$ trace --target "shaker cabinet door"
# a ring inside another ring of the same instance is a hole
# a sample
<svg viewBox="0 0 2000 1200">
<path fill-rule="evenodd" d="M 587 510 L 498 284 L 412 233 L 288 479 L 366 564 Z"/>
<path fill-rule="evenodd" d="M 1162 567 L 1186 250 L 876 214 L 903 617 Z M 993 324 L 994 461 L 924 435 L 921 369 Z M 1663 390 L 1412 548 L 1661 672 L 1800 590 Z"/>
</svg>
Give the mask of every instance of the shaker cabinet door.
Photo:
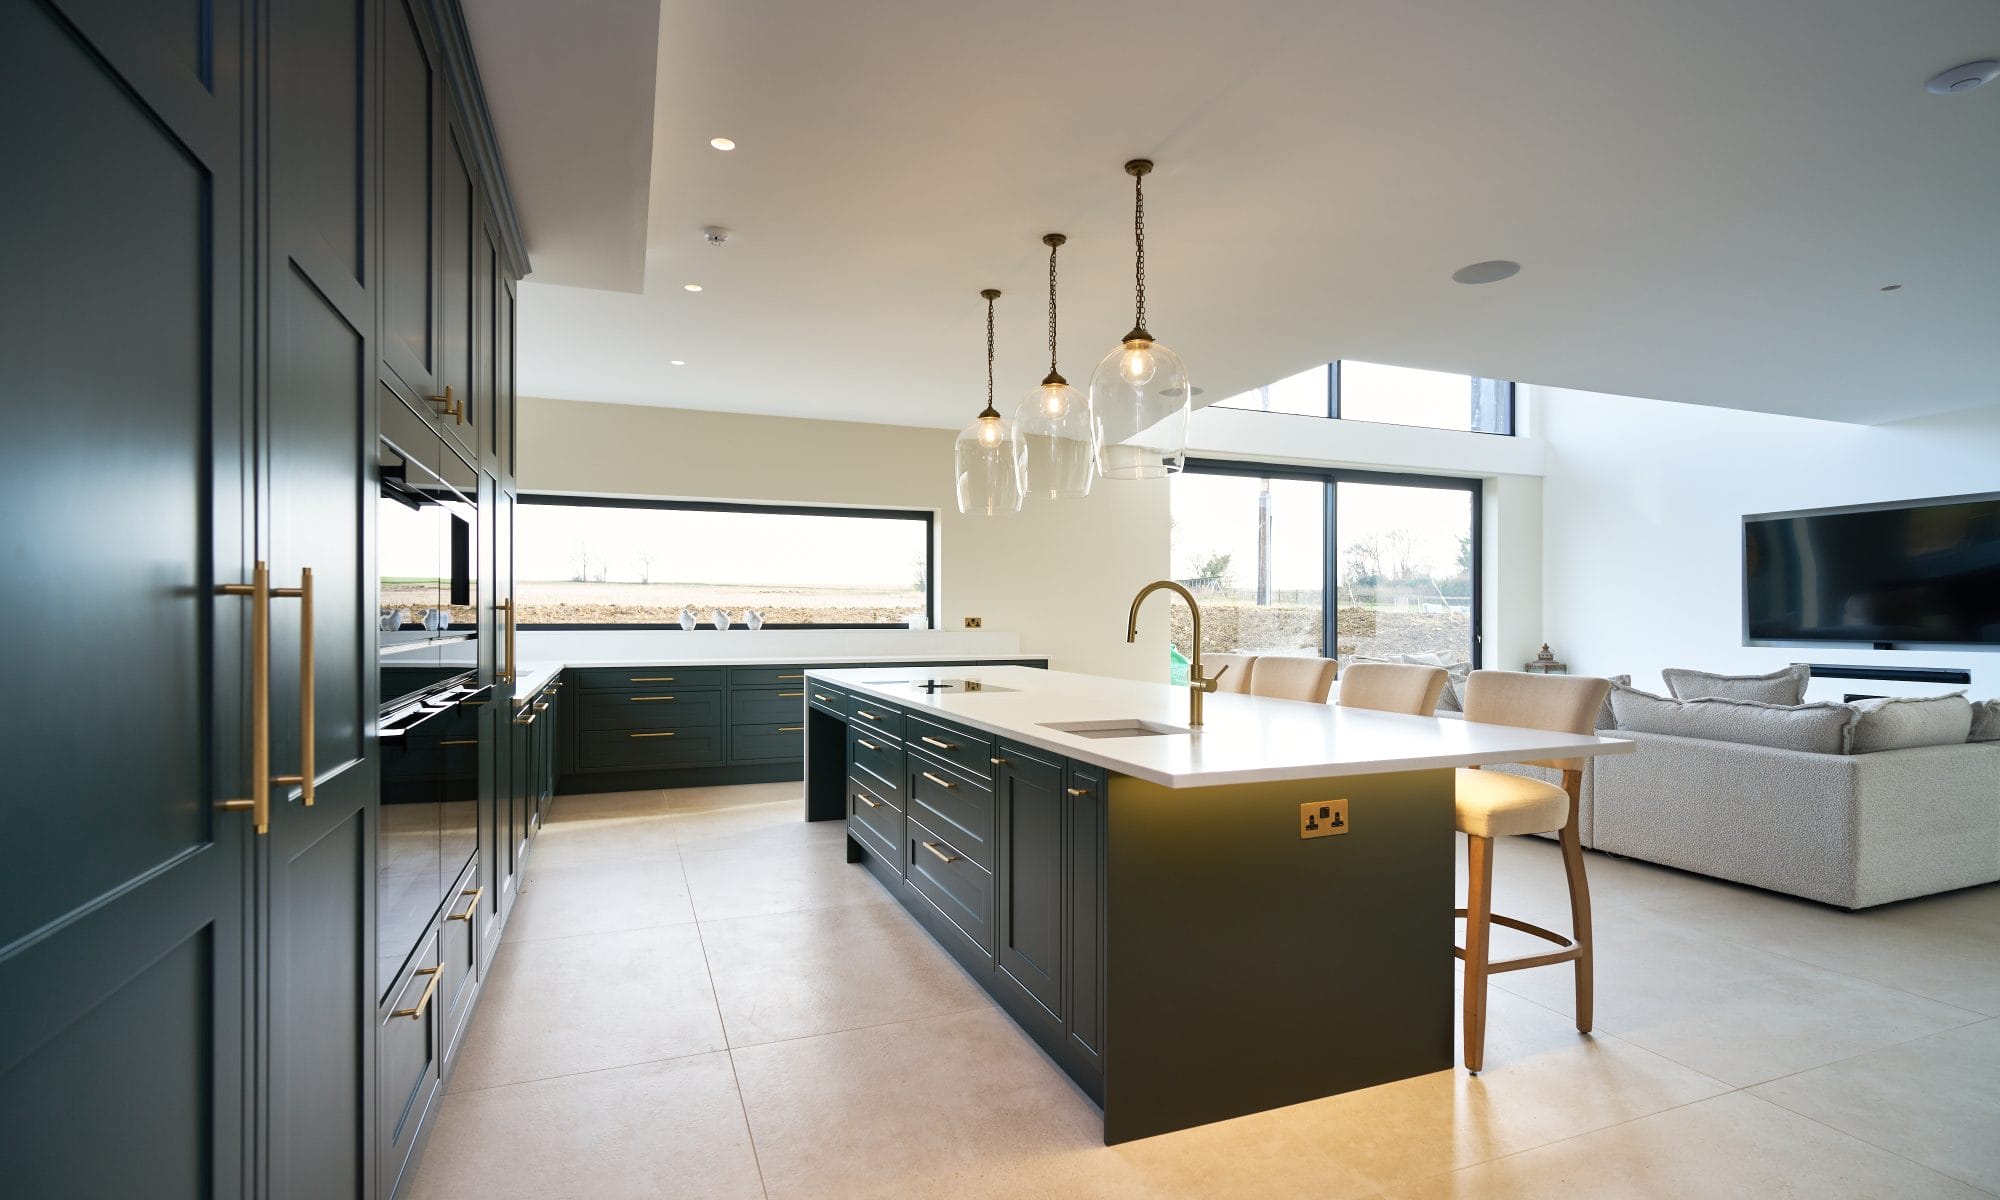
<svg viewBox="0 0 2000 1200">
<path fill-rule="evenodd" d="M 1064 819 L 1063 767 L 1025 755 L 1020 747 L 1003 743 L 998 774 L 998 965 L 1058 1020 L 1063 1006 Z"/>
</svg>

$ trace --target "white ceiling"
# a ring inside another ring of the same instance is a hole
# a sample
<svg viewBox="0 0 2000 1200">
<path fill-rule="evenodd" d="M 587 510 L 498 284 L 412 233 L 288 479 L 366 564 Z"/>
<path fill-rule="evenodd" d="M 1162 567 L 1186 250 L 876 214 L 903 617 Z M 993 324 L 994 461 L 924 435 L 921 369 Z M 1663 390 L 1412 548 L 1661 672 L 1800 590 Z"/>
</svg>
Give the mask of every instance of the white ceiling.
<svg viewBox="0 0 2000 1200">
<path fill-rule="evenodd" d="M 1939 98 L 1921 86 L 1938 69 L 2000 53 L 2000 3 L 1981 0 L 1446 0 L 1392 4 L 1290 0 L 1099 2 L 667 0 L 659 6 L 657 78 L 649 114 L 630 95 L 632 4 L 540 6 L 529 0 L 468 0 L 467 9 L 536 268 L 520 295 L 519 388 L 527 395 L 950 427 L 966 423 L 984 402 L 982 286 L 999 286 L 1000 395 L 1004 408 L 1046 371 L 1044 231 L 1063 231 L 1063 371 L 1079 384 L 1132 321 L 1129 157 L 1157 159 L 1148 189 L 1149 324 L 1214 399 L 1340 356 L 1569 387 L 1868 423 L 2000 402 L 2000 86 Z M 651 186 L 615 172 L 575 187 L 581 146 L 651 124 Z M 628 222 L 603 214 L 649 204 L 642 294 L 621 293 L 607 258 L 635 268 Z M 1453 269 L 1491 257 L 1524 263 L 1516 278 L 1476 288 L 1451 283 Z M 569 47 L 604 46 L 606 58 L 543 52 L 559 27 Z M 736 231 L 720 249 L 698 235 L 710 223 Z"/>
</svg>

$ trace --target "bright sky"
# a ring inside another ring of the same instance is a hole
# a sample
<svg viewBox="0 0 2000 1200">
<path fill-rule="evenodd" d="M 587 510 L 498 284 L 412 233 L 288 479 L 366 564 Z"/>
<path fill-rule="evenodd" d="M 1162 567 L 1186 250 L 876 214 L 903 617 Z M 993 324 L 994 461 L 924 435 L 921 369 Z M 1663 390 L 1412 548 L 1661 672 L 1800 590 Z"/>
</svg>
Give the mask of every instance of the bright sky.
<svg viewBox="0 0 2000 1200">
<path fill-rule="evenodd" d="M 921 575 L 927 525 L 914 520 L 574 506 L 524 503 L 516 508 L 515 575 L 522 580 L 568 580 L 577 576 L 579 548 L 588 547 L 593 580 L 601 562 L 610 581 L 638 582 L 646 578 L 642 554 L 653 554 L 651 580 L 760 585 L 809 584 L 906 589 Z"/>
</svg>

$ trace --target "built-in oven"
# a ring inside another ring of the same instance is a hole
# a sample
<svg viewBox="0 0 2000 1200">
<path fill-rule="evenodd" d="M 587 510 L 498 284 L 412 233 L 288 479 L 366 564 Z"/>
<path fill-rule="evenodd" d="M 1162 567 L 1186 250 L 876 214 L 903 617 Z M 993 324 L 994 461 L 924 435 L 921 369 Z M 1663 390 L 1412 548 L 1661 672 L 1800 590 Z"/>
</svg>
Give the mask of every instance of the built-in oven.
<svg viewBox="0 0 2000 1200">
<path fill-rule="evenodd" d="M 376 542 L 380 711 L 377 727 L 381 767 L 378 818 L 378 981 L 386 995 L 455 891 L 478 846 L 478 799 L 486 755 L 481 740 L 493 726 L 491 686 L 481 686 L 478 675 L 478 473 L 449 442 L 397 394 L 385 387 L 380 394 Z"/>
</svg>

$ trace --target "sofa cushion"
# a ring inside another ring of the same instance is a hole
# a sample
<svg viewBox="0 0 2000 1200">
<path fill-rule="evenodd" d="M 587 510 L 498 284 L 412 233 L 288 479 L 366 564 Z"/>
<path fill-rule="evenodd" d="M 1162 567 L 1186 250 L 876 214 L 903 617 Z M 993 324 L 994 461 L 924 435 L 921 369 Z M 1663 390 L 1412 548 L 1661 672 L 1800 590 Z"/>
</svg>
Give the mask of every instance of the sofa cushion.
<svg viewBox="0 0 2000 1200">
<path fill-rule="evenodd" d="M 1859 754 L 1927 746 L 1958 744 L 1969 740 L 1972 720 L 1971 704 L 1963 695 L 1956 693 L 1933 697 L 1889 697 L 1858 701 L 1852 705 L 1858 715 L 1852 733 L 1851 752 Z"/>
<path fill-rule="evenodd" d="M 1775 705 L 1794 706 L 1802 704 L 1811 669 L 1805 664 L 1794 664 L 1778 671 L 1762 675 L 1726 675 L 1681 668 L 1668 668 L 1661 672 L 1671 697 L 1682 700 L 1713 698 L 1756 702 Z"/>
<path fill-rule="evenodd" d="M 1597 720 L 1596 729 L 1603 730 L 1617 728 L 1616 716 L 1613 710 L 1610 693 L 1608 693 Z M 1614 691 L 1619 687 L 1631 687 L 1632 676 L 1627 673 L 1609 677 Z"/>
<path fill-rule="evenodd" d="M 1613 686 L 1610 699 L 1618 729 L 1764 746 L 1825 754 L 1847 753 L 1852 727 L 1859 713 L 1850 705 L 1835 703 L 1780 705 L 1715 698 L 1683 700 L 1659 696 L 1626 686 Z"/>
<path fill-rule="evenodd" d="M 2000 699 L 1990 699 L 1974 704 L 1968 740 L 1974 742 L 2000 741 Z"/>
</svg>

